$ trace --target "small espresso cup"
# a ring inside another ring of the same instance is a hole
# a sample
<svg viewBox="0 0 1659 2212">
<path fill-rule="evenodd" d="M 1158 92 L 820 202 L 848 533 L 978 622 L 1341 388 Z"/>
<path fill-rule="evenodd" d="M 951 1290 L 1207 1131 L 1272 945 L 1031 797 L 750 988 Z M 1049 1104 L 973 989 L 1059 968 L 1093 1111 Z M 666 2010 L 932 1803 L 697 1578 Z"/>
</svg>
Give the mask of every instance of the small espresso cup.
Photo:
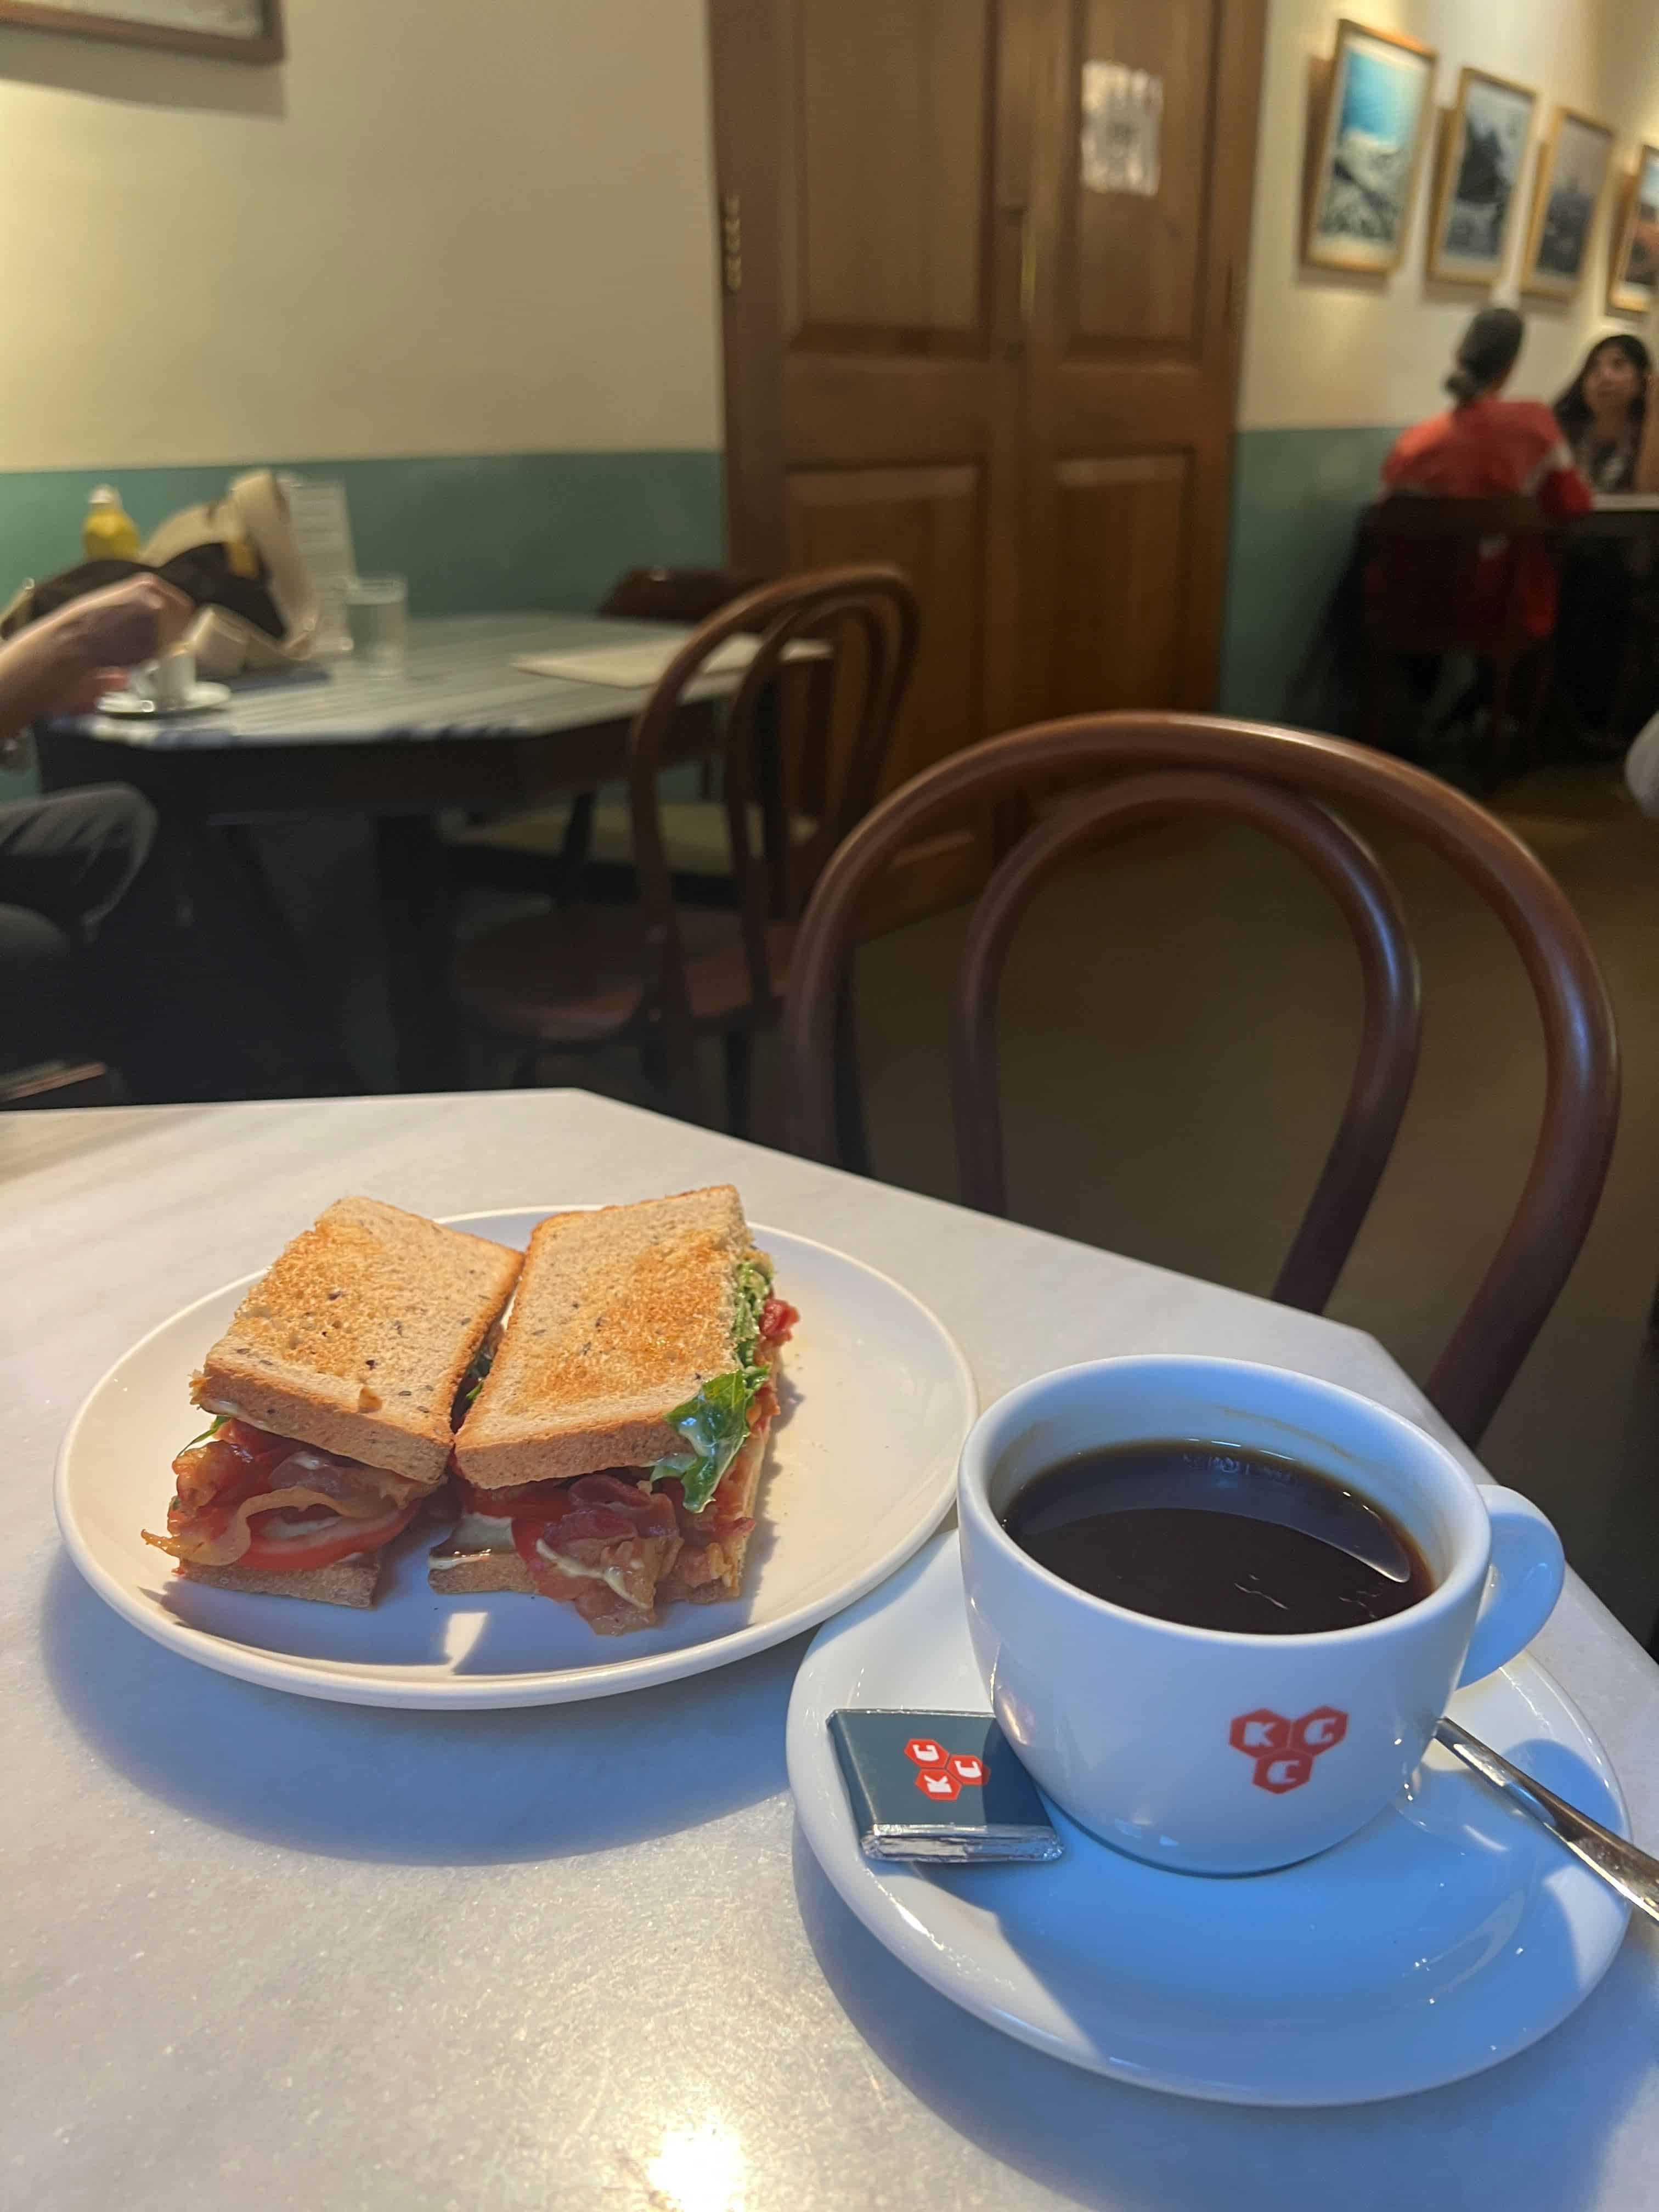
<svg viewBox="0 0 1659 2212">
<path fill-rule="evenodd" d="M 162 711 L 176 711 L 186 706 L 193 695 L 197 674 L 195 659 L 187 648 L 175 647 L 158 658 L 143 664 L 132 675 L 133 688 Z"/>
<path fill-rule="evenodd" d="M 1104 1842 L 1159 1866 L 1196 1874 L 1247 1874 L 1291 1864 L 1340 1843 L 1382 1811 L 1413 1774 L 1453 1690 L 1501 1667 L 1534 1637 L 1553 1609 L 1565 1571 L 1559 1539 L 1544 1515 L 1518 1493 L 1476 1482 L 1450 1451 L 1412 1422 L 1350 1391 L 1285 1370 L 1248 1363 L 1176 1356 L 1113 1358 L 1052 1372 L 1008 1394 L 977 1419 L 963 1446 L 957 1478 L 962 1554 L 971 1643 L 998 1720 L 1034 1778 L 1060 1809 Z M 1187 1626 L 1135 1612 L 1091 1595 L 1043 1568 L 1007 1534 L 1001 1518 L 1024 1483 L 1062 1460 L 1095 1449 L 1170 1438 L 1288 1457 L 1361 1493 L 1393 1516 L 1418 1545 L 1433 1578 L 1430 1594 L 1400 1613 L 1349 1629 L 1271 1637 Z"/>
</svg>

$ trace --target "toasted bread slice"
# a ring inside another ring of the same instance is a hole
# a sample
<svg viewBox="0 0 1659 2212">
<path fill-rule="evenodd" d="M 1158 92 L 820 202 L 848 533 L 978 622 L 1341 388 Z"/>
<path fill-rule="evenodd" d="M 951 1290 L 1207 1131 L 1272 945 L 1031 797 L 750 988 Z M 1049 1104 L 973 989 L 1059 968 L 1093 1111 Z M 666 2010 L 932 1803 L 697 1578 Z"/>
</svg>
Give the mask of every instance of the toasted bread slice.
<svg viewBox="0 0 1659 2212">
<path fill-rule="evenodd" d="M 517 1252 L 368 1198 L 341 1199 L 289 1245 L 244 1298 L 225 1335 L 210 1351 L 191 1388 L 195 1402 L 208 1411 L 234 1415 L 265 1430 L 434 1486 L 444 1477 L 453 1442 L 452 1407 L 463 1377 L 513 1291 L 521 1262 Z"/>
<path fill-rule="evenodd" d="M 533 1233 L 501 1348 L 456 1441 L 457 1462 L 467 1480 L 481 1490 L 571 1477 L 612 1467 L 650 1465 L 684 1443 L 665 1417 L 693 1396 L 708 1378 L 735 1366 L 736 1270 L 753 1249 L 738 1194 L 731 1186 L 718 1186 L 650 1201 L 549 1217 Z"/>
<path fill-rule="evenodd" d="M 371 1553 L 354 1554 L 325 1567 L 283 1572 L 246 1569 L 234 1565 L 210 1565 L 179 1561 L 176 1571 L 180 1578 L 225 1589 L 366 1608 L 374 1605 L 386 1554 L 384 1548 Z"/>
</svg>

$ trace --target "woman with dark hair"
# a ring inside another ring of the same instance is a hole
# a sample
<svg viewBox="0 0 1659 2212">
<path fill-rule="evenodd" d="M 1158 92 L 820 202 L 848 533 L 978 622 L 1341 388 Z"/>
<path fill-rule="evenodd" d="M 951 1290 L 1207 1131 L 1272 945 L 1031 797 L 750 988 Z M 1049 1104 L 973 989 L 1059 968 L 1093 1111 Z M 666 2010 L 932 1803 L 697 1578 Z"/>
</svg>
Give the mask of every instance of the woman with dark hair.
<svg viewBox="0 0 1659 2212">
<path fill-rule="evenodd" d="M 1628 714 L 1618 710 L 1620 679 L 1635 622 L 1654 620 L 1638 599 L 1650 599 L 1646 547 L 1610 538 L 1593 538 L 1568 547 L 1562 566 L 1556 645 L 1558 684 L 1572 708 L 1577 742 L 1597 756 L 1618 752 L 1652 699 L 1638 696 L 1627 700 Z M 1632 333 L 1606 335 L 1593 345 L 1576 377 L 1554 403 L 1554 416 L 1581 471 L 1599 495 L 1659 491 L 1659 387 L 1647 346 Z"/>
<path fill-rule="evenodd" d="M 1556 399 L 1553 411 L 1581 473 L 1595 492 L 1659 491 L 1659 405 L 1651 358 L 1645 344 L 1633 335 L 1619 331 L 1595 342 L 1574 380 Z"/>
</svg>

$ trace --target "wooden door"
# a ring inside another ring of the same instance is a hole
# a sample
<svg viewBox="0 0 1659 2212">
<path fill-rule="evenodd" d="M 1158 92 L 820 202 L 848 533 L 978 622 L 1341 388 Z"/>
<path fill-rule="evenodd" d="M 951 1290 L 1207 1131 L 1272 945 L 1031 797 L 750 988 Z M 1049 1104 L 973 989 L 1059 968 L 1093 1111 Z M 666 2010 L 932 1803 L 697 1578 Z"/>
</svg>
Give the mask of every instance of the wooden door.
<svg viewBox="0 0 1659 2212">
<path fill-rule="evenodd" d="M 1036 228 L 1030 340 L 1024 364 L 1025 530 L 1022 602 L 1026 656 L 1024 712 L 1037 717 L 1150 705 L 1204 709 L 1213 703 L 1224 577 L 1236 375 L 1255 139 L 1262 11 L 1252 0 L 1048 0 L 1034 102 L 1032 204 Z"/>
<path fill-rule="evenodd" d="M 1040 716 L 1100 706 L 1207 704 L 1213 680 L 1227 517 L 1229 445 L 1265 0 L 710 0 L 717 179 L 722 229 L 730 561 L 769 573 L 866 557 L 897 560 L 911 575 L 922 605 L 922 637 L 915 684 L 890 764 L 889 786 L 981 736 Z M 1155 191 L 1102 190 L 1100 161 L 1079 151 L 1105 66 L 1161 94 Z M 971 857 L 959 838 L 927 878 L 942 893 Z"/>
</svg>

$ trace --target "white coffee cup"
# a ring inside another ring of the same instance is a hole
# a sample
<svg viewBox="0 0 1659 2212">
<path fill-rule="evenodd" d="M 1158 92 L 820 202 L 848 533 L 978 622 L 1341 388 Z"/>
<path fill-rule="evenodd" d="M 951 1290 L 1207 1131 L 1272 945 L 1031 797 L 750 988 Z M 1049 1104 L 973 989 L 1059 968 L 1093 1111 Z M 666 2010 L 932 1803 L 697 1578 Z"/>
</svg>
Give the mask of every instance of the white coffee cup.
<svg viewBox="0 0 1659 2212">
<path fill-rule="evenodd" d="M 1282 1370 L 1227 1360 L 1152 1356 L 1106 1360 L 1053 1372 L 1008 1394 L 979 1419 L 964 1443 L 957 1475 L 962 1555 L 971 1642 L 997 1717 L 1034 1779 L 1062 1810 L 1103 1840 L 1156 1864 L 1192 1873 L 1246 1874 L 1295 1863 L 1340 1842 L 1380 1813 L 1411 1777 L 1454 1688 L 1490 1673 L 1519 1652 L 1549 1618 L 1565 1577 L 1561 1541 L 1545 1516 L 1519 1493 L 1476 1482 L 1452 1453 L 1410 1421 L 1349 1391 Z M 1279 1454 L 1354 1488 L 1393 1516 L 1418 1545 L 1434 1579 L 1429 1595 L 1400 1613 L 1354 1628 L 1275 1637 L 1188 1626 L 1129 1610 L 1088 1594 L 1043 1568 L 1010 1538 L 1000 1518 L 1026 1481 L 1057 1462 L 1095 1447 L 1170 1438 Z"/>
<path fill-rule="evenodd" d="M 198 673 L 194 656 L 187 648 L 178 647 L 138 667 L 132 675 L 132 687 L 142 696 L 149 698 L 162 711 L 176 711 L 188 705 L 194 691 Z"/>
</svg>

